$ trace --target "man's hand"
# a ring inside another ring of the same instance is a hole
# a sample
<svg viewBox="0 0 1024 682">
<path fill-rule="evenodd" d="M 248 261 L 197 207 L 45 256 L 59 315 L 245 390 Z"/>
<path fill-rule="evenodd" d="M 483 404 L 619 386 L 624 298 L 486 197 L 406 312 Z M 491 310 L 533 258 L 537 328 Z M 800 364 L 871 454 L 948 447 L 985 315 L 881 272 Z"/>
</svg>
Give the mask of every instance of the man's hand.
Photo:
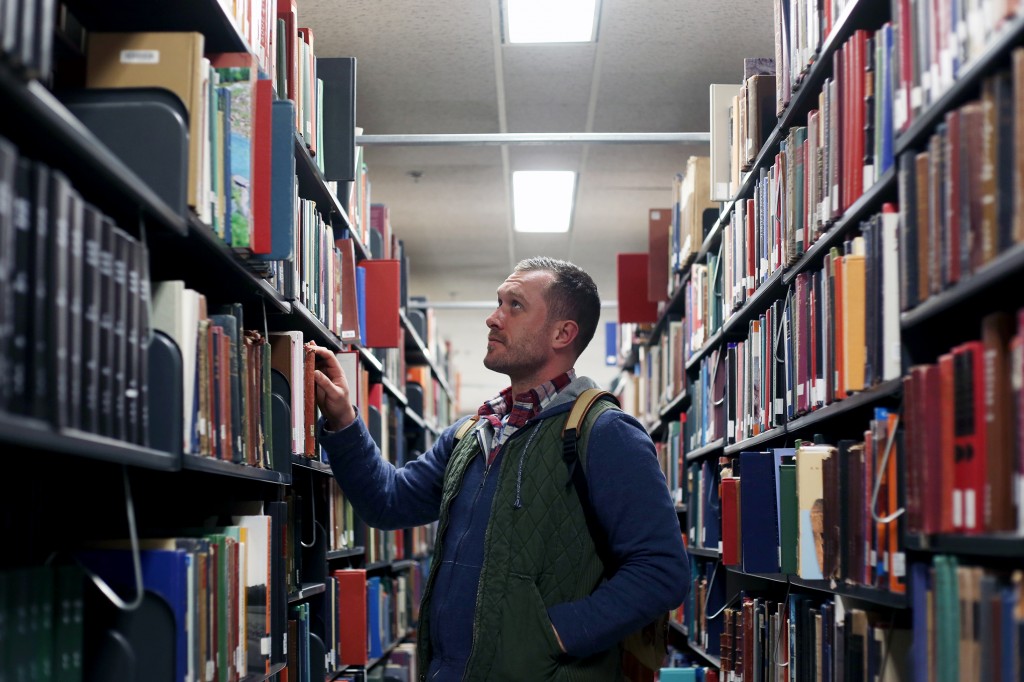
<svg viewBox="0 0 1024 682">
<path fill-rule="evenodd" d="M 316 355 L 316 370 L 314 374 L 316 402 L 326 420 L 326 428 L 334 432 L 349 426 L 357 417 L 349 395 L 349 386 L 343 370 L 334 353 L 325 348 L 311 345 Z"/>
</svg>

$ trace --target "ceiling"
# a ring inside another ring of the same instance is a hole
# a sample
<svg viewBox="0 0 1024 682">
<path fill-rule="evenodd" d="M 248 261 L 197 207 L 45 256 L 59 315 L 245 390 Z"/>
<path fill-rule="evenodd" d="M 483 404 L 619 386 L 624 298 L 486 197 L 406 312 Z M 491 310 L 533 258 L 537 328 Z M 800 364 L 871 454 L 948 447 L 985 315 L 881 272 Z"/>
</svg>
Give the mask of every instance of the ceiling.
<svg viewBox="0 0 1024 682">
<path fill-rule="evenodd" d="M 301 0 L 298 23 L 314 30 L 316 55 L 357 57 L 357 124 L 369 135 L 479 133 L 637 132 L 708 132 L 708 84 L 740 82 L 743 58 L 774 55 L 771 0 L 601 0 L 597 42 L 584 44 L 504 45 L 500 0 Z M 706 144 L 366 147 L 372 201 L 389 205 L 393 230 L 403 238 L 410 261 L 411 290 L 435 301 L 491 300 L 496 287 L 519 259 L 542 254 L 572 260 L 590 272 L 605 299 L 615 299 L 615 253 L 647 251 L 647 209 L 671 205 L 671 181 L 691 154 L 707 154 Z M 578 171 L 578 188 L 571 231 L 562 235 L 517 234 L 512 231 L 510 172 L 521 169 Z M 477 369 L 483 352 L 482 333 L 463 371 Z M 497 383 L 488 377 L 486 391 L 493 395 Z M 486 313 L 476 312 L 478 330 Z M 479 403 L 473 394 L 463 402 Z"/>
</svg>

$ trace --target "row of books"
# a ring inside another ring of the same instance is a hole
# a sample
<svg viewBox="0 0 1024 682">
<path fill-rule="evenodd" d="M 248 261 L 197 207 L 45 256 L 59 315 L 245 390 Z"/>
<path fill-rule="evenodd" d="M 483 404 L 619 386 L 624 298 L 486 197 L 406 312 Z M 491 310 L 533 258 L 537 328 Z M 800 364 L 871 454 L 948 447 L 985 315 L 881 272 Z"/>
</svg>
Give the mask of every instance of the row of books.
<svg viewBox="0 0 1024 682">
<path fill-rule="evenodd" d="M 699 448 L 723 437 L 729 442 L 738 442 L 900 375 L 900 334 L 896 290 L 898 286 L 897 237 L 897 212 L 887 204 L 882 213 L 860 223 L 860 235 L 852 237 L 823 255 L 823 269 L 798 273 L 787 293 L 748 324 L 747 339 L 718 346 L 701 360 L 699 374 L 687 389 L 691 396 L 686 437 L 687 450 Z M 720 310 L 720 283 L 709 282 L 706 288 L 694 285 L 694 298 L 703 297 L 711 310 Z M 687 326 L 696 324 L 702 302 L 693 306 L 694 313 L 683 322 L 685 343 Z"/>
<path fill-rule="evenodd" d="M 4 0 L 0 5 L 0 17 L 3 17 L 3 30 L 0 30 L 0 57 L 11 67 L 20 71 L 30 78 L 47 78 L 51 69 L 52 59 L 53 27 L 58 4 L 55 0 L 31 0 L 27 2 L 20 2 L 16 0 Z"/>
<path fill-rule="evenodd" d="M 140 539 L 140 562 L 144 601 L 152 600 L 162 608 L 142 608 L 134 621 L 118 623 L 109 604 L 111 618 L 103 615 L 102 603 L 92 600 L 84 619 L 99 630 L 104 627 L 121 631 L 128 647 L 138 656 L 142 640 L 155 631 L 173 633 L 157 645 L 150 641 L 147 651 L 171 664 L 174 680 L 200 679 L 205 671 L 213 671 L 216 679 L 233 682 L 251 673 L 268 673 L 272 662 L 284 659 L 287 612 L 285 585 L 285 539 L 287 535 L 287 502 L 241 504 L 248 512 L 230 517 L 225 525 L 182 530 L 175 536 Z M 106 543 L 110 548 L 84 550 L 76 554 L 77 561 L 90 572 L 122 594 L 134 594 L 135 586 L 132 551 L 127 541 Z"/>
<path fill-rule="evenodd" d="M 1015 316 L 1005 313 L 993 313 L 982 319 L 980 340 L 969 340 L 940 355 L 935 363 L 913 365 L 904 380 L 904 425 L 907 465 L 906 488 L 908 529 L 918 533 L 981 533 L 1024 530 L 1024 493 L 1020 485 L 1024 471 L 1024 411 L 1022 360 L 1024 356 L 1024 309 Z"/>
<path fill-rule="evenodd" d="M 0 137 L 0 331 L 0 410 L 48 421 L 58 428 L 72 428 L 142 445 L 148 442 L 148 346 L 150 289 L 147 246 L 129 235 L 80 195 L 63 173 L 20 153 L 14 145 Z"/>
<path fill-rule="evenodd" d="M 46 566 L 0 570 L 0 616 L 4 625 L 4 642 L 0 650 L 0 677 L 11 680 L 22 679 L 57 679 L 69 682 L 80 682 L 83 678 L 84 611 L 83 607 L 84 575 L 75 565 Z"/>
<path fill-rule="evenodd" d="M 900 243 L 901 266 L 904 273 L 901 289 L 901 306 L 905 311 L 952 285 L 966 279 L 1005 250 L 1024 241 L 1024 181 L 1020 172 L 1024 158 L 1017 153 L 1015 143 L 1024 133 L 1018 103 L 1024 95 L 1024 48 L 1018 48 L 1012 54 L 1013 68 L 982 80 L 981 97 L 947 113 L 929 140 L 926 151 L 907 151 L 899 158 L 899 186 L 903 228 Z"/>
<path fill-rule="evenodd" d="M 794 91 L 798 89 L 809 67 L 815 63 L 820 49 L 850 5 L 858 0 L 826 0 L 821 3 L 803 3 L 793 0 L 774 0 L 774 30 L 775 62 L 777 66 L 776 93 L 776 111 L 780 116 L 790 102 Z"/>
<path fill-rule="evenodd" d="M 956 556 L 936 555 L 931 564 L 915 563 L 911 568 L 911 599 L 913 611 L 913 634 L 911 651 L 912 676 L 908 678 L 914 682 L 953 682 L 957 680 L 1019 680 L 1024 673 L 1020 647 L 1024 640 L 1024 573 L 1015 566 L 1012 570 L 984 568 L 969 565 Z"/>
<path fill-rule="evenodd" d="M 911 631 L 894 623 L 891 615 L 843 605 L 837 600 L 823 600 L 792 592 L 782 603 L 774 598 L 740 592 L 738 606 L 726 608 L 722 616 L 723 624 L 720 640 L 721 674 L 723 680 L 768 680 L 775 681 L 832 680 L 844 682 L 896 682 L 909 679 L 907 662 L 911 645 Z"/>
<path fill-rule="evenodd" d="M 684 172 L 677 174 L 673 181 L 671 220 L 670 228 L 667 237 L 660 230 L 650 239 L 651 272 L 662 269 L 657 263 L 666 263 L 667 269 L 665 279 L 668 290 L 652 287 L 648 294 L 662 300 L 672 295 L 677 289 L 687 268 L 700 249 L 706 234 L 705 227 L 708 221 L 705 216 L 712 216 L 711 221 L 717 218 L 718 210 L 716 204 L 712 201 L 710 183 L 711 177 L 710 156 L 691 156 L 687 160 Z M 660 211 L 656 219 L 652 214 L 650 221 L 652 227 L 662 221 Z"/>
<path fill-rule="evenodd" d="M 897 78 L 894 83 L 897 104 L 895 114 L 896 131 L 903 131 L 929 106 L 937 101 L 956 81 L 965 70 L 990 48 L 993 42 L 1013 24 L 1011 20 L 1020 14 L 1016 3 L 1000 0 L 994 2 L 942 0 L 935 2 L 921 2 L 917 0 L 894 0 L 891 4 L 892 19 L 897 28 L 894 47 Z"/>
<path fill-rule="evenodd" d="M 328 613 L 326 637 L 329 643 L 328 658 L 332 669 L 341 669 L 351 666 L 366 666 L 369 661 L 381 658 L 386 650 L 405 636 L 418 614 L 418 606 L 424 581 L 421 566 L 414 562 L 408 571 L 392 576 L 367 575 L 366 569 L 342 569 L 331 572 L 327 579 L 326 597 Z"/>
</svg>

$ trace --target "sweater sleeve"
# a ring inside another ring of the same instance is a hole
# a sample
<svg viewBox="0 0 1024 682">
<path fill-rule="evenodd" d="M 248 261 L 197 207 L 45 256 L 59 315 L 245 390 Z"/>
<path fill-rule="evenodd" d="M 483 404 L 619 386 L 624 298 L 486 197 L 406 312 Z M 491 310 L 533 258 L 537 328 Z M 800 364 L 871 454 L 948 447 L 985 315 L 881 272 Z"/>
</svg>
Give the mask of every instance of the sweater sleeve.
<svg viewBox="0 0 1024 682">
<path fill-rule="evenodd" d="M 584 657 L 612 647 L 625 636 L 650 622 L 658 615 L 678 607 L 683 602 L 689 586 L 689 568 L 678 519 L 651 439 L 636 420 L 616 410 L 608 410 L 597 419 L 590 434 L 586 463 L 586 474 L 592 508 L 608 539 L 608 546 L 619 567 L 613 576 L 586 598 L 553 606 L 547 612 L 569 655 Z"/>
<path fill-rule="evenodd" d="M 432 522 L 438 519 L 444 474 L 448 459 L 454 446 L 454 435 L 459 423 L 448 428 L 428 452 L 398 468 L 384 459 L 361 419 L 357 419 L 350 426 L 335 432 L 326 430 L 322 419 L 318 429 L 319 444 L 327 451 L 333 473 L 341 488 L 362 520 L 372 527 L 386 530 L 414 527 Z"/>
</svg>

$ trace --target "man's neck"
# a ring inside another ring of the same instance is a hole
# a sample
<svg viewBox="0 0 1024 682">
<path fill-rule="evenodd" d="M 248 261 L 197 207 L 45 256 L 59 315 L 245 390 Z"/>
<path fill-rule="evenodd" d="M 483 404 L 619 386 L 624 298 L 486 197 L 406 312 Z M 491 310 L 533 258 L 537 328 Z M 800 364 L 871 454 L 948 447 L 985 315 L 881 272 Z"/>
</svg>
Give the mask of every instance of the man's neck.
<svg viewBox="0 0 1024 682">
<path fill-rule="evenodd" d="M 566 366 L 550 367 L 538 371 L 527 377 L 514 378 L 510 376 L 512 397 L 515 397 L 559 376 L 573 368 L 573 363 Z"/>
</svg>

